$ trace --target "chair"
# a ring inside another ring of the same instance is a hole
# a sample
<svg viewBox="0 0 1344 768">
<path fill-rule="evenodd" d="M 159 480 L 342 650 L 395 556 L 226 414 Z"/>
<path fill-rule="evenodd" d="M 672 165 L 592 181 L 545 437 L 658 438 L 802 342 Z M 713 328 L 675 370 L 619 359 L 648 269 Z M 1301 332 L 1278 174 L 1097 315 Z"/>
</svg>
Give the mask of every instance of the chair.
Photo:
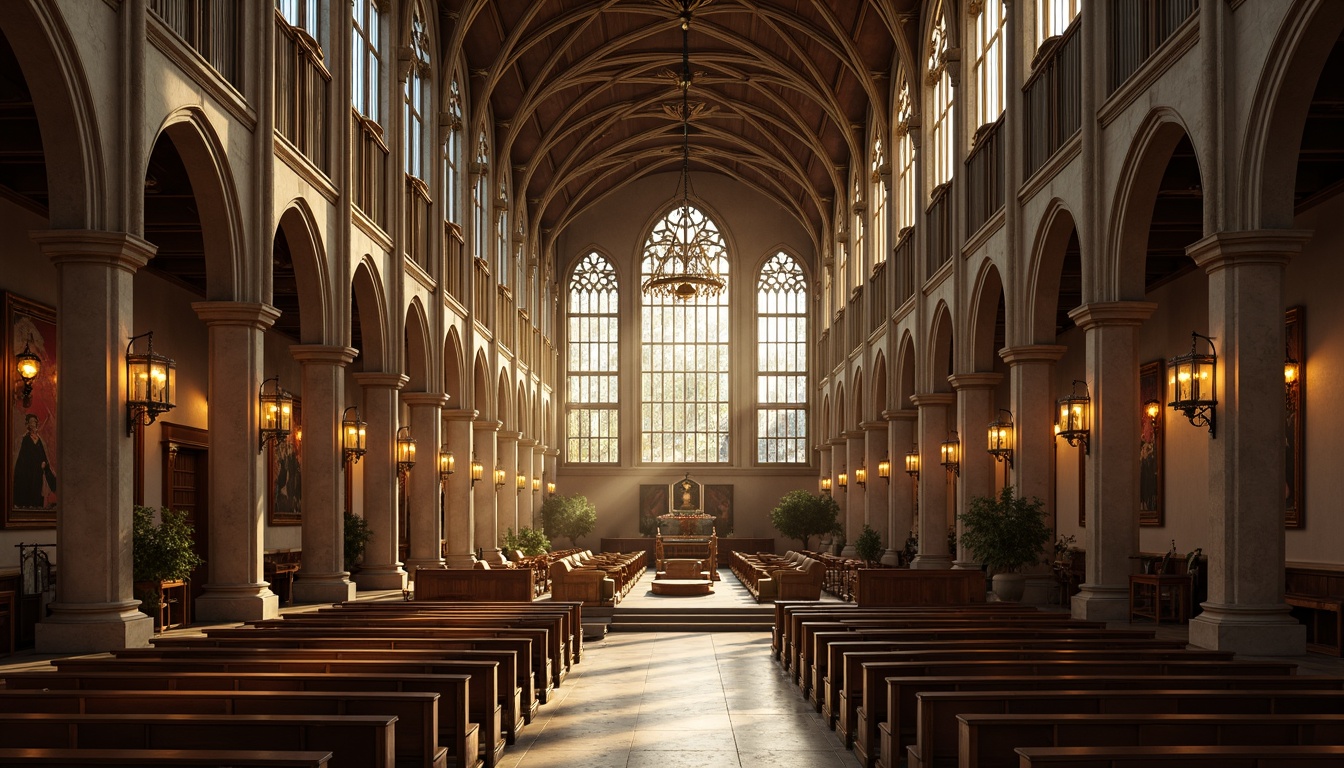
<svg viewBox="0 0 1344 768">
<path fill-rule="evenodd" d="M 607 577 L 606 571 L 590 569 L 574 569 L 567 561 L 561 560 L 552 564 L 549 571 L 552 599 L 558 601 L 581 601 L 585 603 L 598 603 L 615 604 L 615 581 Z"/>
<path fill-rule="evenodd" d="M 665 570 L 663 578 L 679 580 L 683 579 L 692 580 L 703 580 L 707 579 L 704 569 L 703 561 L 691 559 L 670 559 L 665 561 Z"/>
<path fill-rule="evenodd" d="M 776 600 L 819 600 L 822 586 L 827 569 L 822 562 L 808 558 L 800 570 L 779 569 L 773 572 L 773 579 L 776 584 Z"/>
</svg>

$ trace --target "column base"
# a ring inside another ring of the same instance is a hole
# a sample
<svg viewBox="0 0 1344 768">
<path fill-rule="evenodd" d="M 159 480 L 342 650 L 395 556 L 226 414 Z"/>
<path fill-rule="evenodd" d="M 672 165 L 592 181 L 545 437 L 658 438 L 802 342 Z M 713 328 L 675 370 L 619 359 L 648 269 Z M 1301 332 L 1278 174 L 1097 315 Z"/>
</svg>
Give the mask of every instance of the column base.
<svg viewBox="0 0 1344 768">
<path fill-rule="evenodd" d="M 484 548 L 482 554 L 481 560 L 491 565 L 501 565 L 506 562 L 502 554 L 502 550 L 498 548 Z"/>
<path fill-rule="evenodd" d="M 944 570 L 951 569 L 953 562 L 951 555 L 926 555 L 920 554 L 915 557 L 910 566 L 913 569 L 927 569 L 931 570 L 938 569 Z"/>
<path fill-rule="evenodd" d="M 952 565 L 952 570 L 980 570 L 981 567 L 979 563 L 972 561 L 965 561 L 955 560 Z"/>
<path fill-rule="evenodd" d="M 842 549 L 839 556 L 850 558 L 856 557 L 856 551 L 853 544 L 847 543 Z"/>
<path fill-rule="evenodd" d="M 898 566 L 900 562 L 899 553 L 895 550 L 889 549 L 885 551 L 880 560 L 883 565 L 894 566 Z"/>
<path fill-rule="evenodd" d="M 1129 590 L 1127 585 L 1115 586 L 1083 583 L 1080 588 L 1080 592 L 1071 598 L 1071 616 L 1076 619 L 1095 621 L 1108 621 L 1129 622 Z"/>
<path fill-rule="evenodd" d="M 353 600 L 356 594 L 356 584 L 348 579 L 349 574 L 345 572 L 333 574 L 305 574 L 301 571 L 293 586 L 293 598 L 295 603 L 339 603 Z"/>
<path fill-rule="evenodd" d="M 192 604 L 192 619 L 198 621 L 220 622 L 233 621 L 253 621 L 274 618 L 279 615 L 279 597 L 271 591 L 265 583 L 238 585 L 206 585 L 205 592 Z"/>
<path fill-rule="evenodd" d="M 135 647 L 147 647 L 153 634 L 154 621 L 149 616 L 136 609 L 137 600 L 118 603 L 72 604 L 53 603 L 49 606 L 54 615 L 42 619 L 35 627 L 35 644 L 38 654 L 96 653 Z"/>
<path fill-rule="evenodd" d="M 405 589 L 408 578 L 407 572 L 399 566 L 372 569 L 364 567 L 352 578 L 358 588 L 366 590 L 382 590 Z"/>
<path fill-rule="evenodd" d="M 1191 620 L 1189 626 L 1189 641 L 1192 645 L 1212 650 L 1231 651 L 1239 655 L 1266 656 L 1297 656 L 1306 654 L 1305 640 L 1306 627 L 1292 618 L 1287 604 L 1265 605 L 1242 605 L 1216 604 L 1206 602 L 1200 615 Z"/>
<path fill-rule="evenodd" d="M 444 564 L 447 569 L 469 569 L 473 568 L 476 561 L 474 555 L 470 554 L 451 554 L 446 557 Z"/>
</svg>

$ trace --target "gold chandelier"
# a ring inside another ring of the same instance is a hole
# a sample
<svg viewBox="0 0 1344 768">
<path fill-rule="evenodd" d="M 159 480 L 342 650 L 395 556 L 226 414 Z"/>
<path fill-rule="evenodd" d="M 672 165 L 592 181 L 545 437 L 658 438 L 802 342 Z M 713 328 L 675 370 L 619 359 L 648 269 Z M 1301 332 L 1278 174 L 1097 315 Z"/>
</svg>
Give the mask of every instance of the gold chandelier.
<svg viewBox="0 0 1344 768">
<path fill-rule="evenodd" d="M 691 18 L 691 0 L 682 0 L 680 13 L 683 44 L 682 72 L 678 82 L 682 95 L 680 115 L 682 123 L 682 165 L 680 178 L 676 192 L 681 197 L 680 218 L 675 231 L 657 255 L 653 273 L 642 283 L 642 291 L 646 296 L 670 298 L 686 301 L 700 296 L 715 297 L 725 288 L 725 281 L 713 268 L 710 254 L 713 244 L 704 228 L 693 225 L 690 198 L 692 193 L 689 166 L 689 125 L 691 116 L 688 95 L 692 79 L 689 49 L 689 33 Z"/>
</svg>

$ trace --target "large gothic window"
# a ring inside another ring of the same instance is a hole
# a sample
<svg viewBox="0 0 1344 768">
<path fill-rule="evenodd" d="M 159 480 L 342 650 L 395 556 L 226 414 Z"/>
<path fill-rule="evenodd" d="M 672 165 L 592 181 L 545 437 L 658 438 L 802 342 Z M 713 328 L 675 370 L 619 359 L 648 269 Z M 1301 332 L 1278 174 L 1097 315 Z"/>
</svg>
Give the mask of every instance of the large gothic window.
<svg viewBox="0 0 1344 768">
<path fill-rule="evenodd" d="M 1005 72 L 1005 50 L 1003 42 L 1005 19 L 1004 7 L 1001 0 L 982 0 L 974 21 L 976 33 L 976 58 L 975 65 L 977 97 L 977 126 L 995 122 L 1004 110 L 1003 96 Z"/>
<path fill-rule="evenodd" d="M 473 187 L 472 203 L 473 207 L 473 242 L 475 250 L 474 254 L 477 258 L 488 261 L 488 248 L 490 231 L 488 214 L 490 207 L 488 191 L 489 144 L 485 132 L 481 131 L 478 136 L 475 161 L 477 166 L 476 181 Z"/>
<path fill-rule="evenodd" d="M 846 288 L 847 294 L 861 285 L 863 281 L 866 227 L 865 217 L 867 209 L 864 200 L 865 190 L 863 180 L 864 174 L 856 169 L 853 173 L 852 196 L 853 206 L 852 225 L 852 246 Z M 840 297 L 847 302 L 848 295 Z"/>
<path fill-rule="evenodd" d="M 931 115 L 929 141 L 932 151 L 929 156 L 929 173 L 932 188 L 952 180 L 954 163 L 953 151 L 954 143 L 953 95 L 950 73 L 947 66 L 948 46 L 947 20 L 944 5 L 940 2 L 936 10 L 935 24 L 928 42 L 928 56 L 925 77 L 931 92 Z"/>
<path fill-rule="evenodd" d="M 405 170 L 408 175 L 422 180 L 426 179 L 424 129 L 428 98 L 430 65 L 429 50 L 430 43 L 418 5 L 412 15 L 411 30 L 411 43 L 412 59 L 403 94 L 404 117 L 403 122 L 403 134 Z"/>
<path fill-rule="evenodd" d="M 464 168 L 463 147 L 463 116 L 460 90 L 458 82 L 454 77 L 449 86 L 446 112 L 449 123 L 444 149 L 445 180 L 444 217 L 448 221 L 462 225 L 462 172 Z"/>
<path fill-rule="evenodd" d="M 572 274 L 568 290 L 566 438 L 565 461 L 575 463 L 615 463 L 619 462 L 619 347 L 618 280 L 612 264 L 600 254 L 593 252 L 583 258 Z"/>
<path fill-rule="evenodd" d="M 895 131 L 897 139 L 894 170 L 893 215 L 894 232 L 900 233 L 904 228 L 914 226 L 915 221 L 916 183 L 914 169 L 914 147 L 909 131 L 913 114 L 913 105 L 908 82 L 902 78 L 902 84 L 897 96 L 895 112 Z"/>
<path fill-rule="evenodd" d="M 808 462 L 807 403 L 808 378 L 807 373 L 807 289 L 802 267 L 787 253 L 779 252 L 768 261 L 760 272 L 757 285 L 757 463 L 801 463 Z"/>
<path fill-rule="evenodd" d="M 887 229 L 887 220 L 888 212 L 886 191 L 882 177 L 887 171 L 883 142 L 881 136 L 875 136 L 871 150 L 869 181 L 870 236 L 872 253 L 872 261 L 874 265 L 884 263 L 888 258 Z"/>
<path fill-rule="evenodd" d="M 352 96 L 354 108 L 363 116 L 378 123 L 382 123 L 380 91 L 381 70 L 380 40 L 382 17 L 376 0 L 353 0 Z"/>
<path fill-rule="evenodd" d="M 646 295 L 641 315 L 641 461 L 653 463 L 721 463 L 729 461 L 729 343 L 728 288 L 714 296 L 697 295 L 685 300 Z M 683 232 L 688 231 L 690 242 L 703 243 L 709 252 L 709 262 L 726 284 L 730 278 L 726 245 L 715 223 L 697 208 L 677 206 L 654 225 L 644 248 L 641 283 L 650 278 L 666 249 L 683 246 Z"/>
</svg>

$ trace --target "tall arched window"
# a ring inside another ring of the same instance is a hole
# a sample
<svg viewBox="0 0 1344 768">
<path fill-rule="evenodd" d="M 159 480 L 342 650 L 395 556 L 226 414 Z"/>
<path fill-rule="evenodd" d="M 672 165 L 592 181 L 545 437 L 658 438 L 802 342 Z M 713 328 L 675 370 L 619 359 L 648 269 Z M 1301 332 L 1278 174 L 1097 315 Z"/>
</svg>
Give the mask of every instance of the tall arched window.
<svg viewBox="0 0 1344 768">
<path fill-rule="evenodd" d="M 887 230 L 888 221 L 887 193 L 883 180 L 883 174 L 891 172 L 886 163 L 883 141 L 881 135 L 875 135 L 871 151 L 872 156 L 869 171 L 869 184 L 870 238 L 874 265 L 884 263 L 888 256 Z M 877 129 L 877 125 L 874 121 L 874 133 Z"/>
<path fill-rule="evenodd" d="M 380 124 L 382 123 L 380 90 L 381 79 L 380 46 L 382 17 L 376 0 L 352 0 L 353 6 L 352 91 L 353 106 L 361 115 Z"/>
<path fill-rule="evenodd" d="M 463 147 L 463 116 L 460 90 L 458 82 L 455 77 L 449 84 L 446 112 L 449 123 L 444 149 L 444 216 L 445 220 L 462 225 L 462 172 L 464 168 Z"/>
<path fill-rule="evenodd" d="M 698 294 L 688 300 L 645 296 L 641 317 L 641 461 L 655 463 L 720 463 L 729 461 L 729 289 L 713 297 Z M 707 244 L 710 265 L 729 286 L 727 247 L 715 223 L 696 207 L 676 207 L 654 225 L 644 248 L 641 283 L 652 276 L 664 250 L 682 244 L 683 216 L 689 216 L 690 241 Z"/>
<path fill-rule="evenodd" d="M 950 74 L 947 67 L 948 40 L 947 33 L 947 22 L 944 5 L 940 2 L 936 10 L 935 23 L 928 42 L 928 56 L 926 70 L 926 81 L 931 91 L 931 118 L 929 136 L 930 153 L 927 170 L 931 189 L 952 179 L 954 162 L 953 153 L 954 141 L 953 96 Z"/>
<path fill-rule="evenodd" d="M 514 283 L 512 251 L 509 241 L 508 216 L 508 182 L 507 177 L 502 170 L 498 182 L 498 195 L 495 201 L 495 228 L 497 268 L 496 279 L 500 284 L 510 285 Z"/>
<path fill-rule="evenodd" d="M 485 132 L 481 131 L 478 135 L 474 172 L 476 177 L 472 195 L 473 215 L 473 243 L 476 257 L 488 261 L 488 250 L 490 231 L 490 204 L 488 192 L 489 146 Z"/>
<path fill-rule="evenodd" d="M 428 104 L 428 94 L 430 70 L 430 42 L 426 32 L 420 7 L 416 5 L 411 22 L 411 43 L 412 59 L 403 94 L 404 117 L 403 122 L 403 147 L 406 174 L 422 180 L 426 178 L 425 161 L 424 123 Z"/>
<path fill-rule="evenodd" d="M 864 174 L 856 168 L 853 172 L 852 195 L 852 215 L 851 219 L 852 235 L 852 246 L 848 268 L 848 282 L 846 286 L 847 293 L 852 293 L 853 289 L 861 285 L 864 277 L 866 223 L 865 219 L 867 207 L 864 201 L 865 186 L 863 182 Z M 843 299 L 848 300 L 848 294 Z"/>
<path fill-rule="evenodd" d="M 894 188 L 893 229 L 898 235 L 902 230 L 915 225 L 916 182 L 914 170 L 914 149 L 909 130 L 913 114 L 913 103 L 908 82 L 902 76 L 900 89 L 897 95 L 895 107 L 895 134 L 897 138 L 893 184 Z"/>
<path fill-rule="evenodd" d="M 1036 48 L 1047 39 L 1054 36 L 1062 35 L 1067 29 L 1079 12 L 1081 4 L 1080 0 L 1037 0 Z"/>
<path fill-rule="evenodd" d="M 807 403 L 808 399 L 808 358 L 807 286 L 801 266 L 792 256 L 780 251 L 762 267 L 757 283 L 757 463 L 806 463 L 808 459 Z"/>
<path fill-rule="evenodd" d="M 996 121 L 1004 109 L 1005 48 L 1003 42 L 1003 32 L 1006 18 L 1001 0 L 983 0 L 975 16 L 976 44 L 976 59 L 975 64 L 977 99 L 977 127 Z"/>
<path fill-rule="evenodd" d="M 615 463 L 619 461 L 619 333 L 618 279 L 612 264 L 600 254 L 593 252 L 583 258 L 572 274 L 568 290 L 566 437 L 565 461 L 575 463 Z"/>
</svg>

